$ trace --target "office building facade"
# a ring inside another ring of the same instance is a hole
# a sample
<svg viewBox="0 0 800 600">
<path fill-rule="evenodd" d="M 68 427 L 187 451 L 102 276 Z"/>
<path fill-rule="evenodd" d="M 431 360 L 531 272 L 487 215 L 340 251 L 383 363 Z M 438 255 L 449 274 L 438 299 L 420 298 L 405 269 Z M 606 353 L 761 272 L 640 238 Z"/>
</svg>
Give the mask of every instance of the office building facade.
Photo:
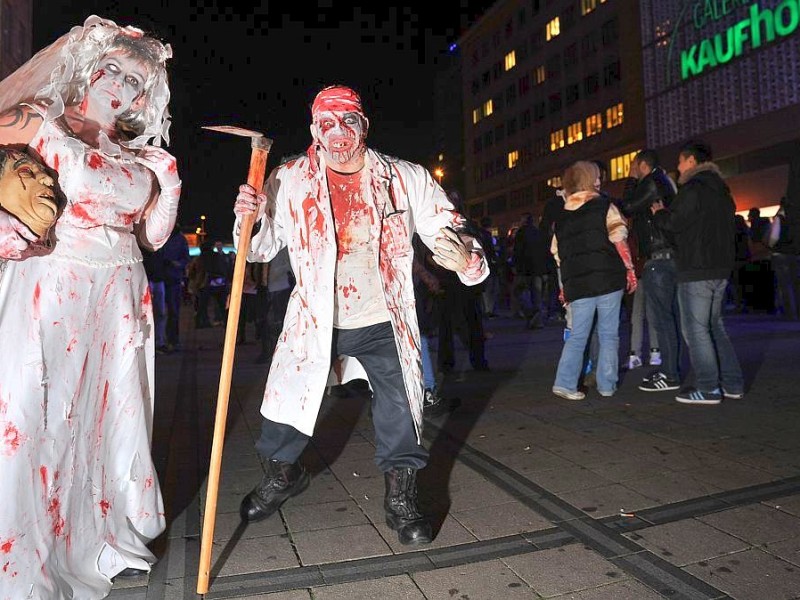
<svg viewBox="0 0 800 600">
<path fill-rule="evenodd" d="M 500 231 L 513 225 L 524 211 L 539 215 L 545 202 L 554 194 L 564 169 L 575 160 L 601 160 L 609 171 L 608 192 L 619 194 L 633 155 L 645 145 L 644 100 L 642 78 L 639 2 L 635 0 L 505 0 L 497 3 L 459 39 L 462 76 L 464 151 L 464 171 L 467 211 L 474 219 L 490 215 Z"/>
</svg>

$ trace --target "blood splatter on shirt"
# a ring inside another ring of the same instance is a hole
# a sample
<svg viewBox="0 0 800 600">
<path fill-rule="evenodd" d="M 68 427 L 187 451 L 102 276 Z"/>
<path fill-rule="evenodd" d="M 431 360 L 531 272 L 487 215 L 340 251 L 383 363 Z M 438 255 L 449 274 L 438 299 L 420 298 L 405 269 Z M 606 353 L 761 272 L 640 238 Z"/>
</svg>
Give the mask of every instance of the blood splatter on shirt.
<svg viewBox="0 0 800 600">
<path fill-rule="evenodd" d="M 358 328 L 388 321 L 389 317 L 378 269 L 378 240 L 372 237 L 372 224 L 376 213 L 365 200 L 364 187 L 362 183 L 362 171 L 351 174 L 344 174 L 328 169 L 327 176 L 337 239 L 337 260 L 335 278 L 334 326 L 340 328 Z"/>
</svg>

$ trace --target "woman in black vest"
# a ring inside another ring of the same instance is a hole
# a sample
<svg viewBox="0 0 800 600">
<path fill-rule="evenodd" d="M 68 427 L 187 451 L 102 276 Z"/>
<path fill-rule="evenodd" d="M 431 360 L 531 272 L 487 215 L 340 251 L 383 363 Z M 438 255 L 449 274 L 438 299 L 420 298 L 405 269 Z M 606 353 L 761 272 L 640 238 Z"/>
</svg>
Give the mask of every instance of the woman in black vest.
<svg viewBox="0 0 800 600">
<path fill-rule="evenodd" d="M 621 302 L 624 290 L 631 294 L 636 289 L 637 283 L 627 239 L 628 232 L 626 222 L 617 208 L 608 198 L 599 194 L 599 169 L 591 162 L 580 161 L 569 167 L 562 178 L 565 203 L 555 220 L 554 236 L 551 249 L 560 271 L 561 297 L 571 318 L 571 333 L 563 348 L 552 393 L 567 399 L 582 400 L 586 395 L 577 389 L 584 359 L 584 353 L 596 315 L 600 349 L 597 368 L 597 389 L 602 396 L 613 396 L 618 380 L 619 318 Z"/>
</svg>

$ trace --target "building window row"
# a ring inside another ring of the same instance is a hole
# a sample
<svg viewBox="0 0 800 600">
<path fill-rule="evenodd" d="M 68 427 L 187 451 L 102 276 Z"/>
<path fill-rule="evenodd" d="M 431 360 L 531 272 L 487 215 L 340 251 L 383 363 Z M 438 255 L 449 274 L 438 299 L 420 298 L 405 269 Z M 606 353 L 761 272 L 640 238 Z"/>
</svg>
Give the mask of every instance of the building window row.
<svg viewBox="0 0 800 600">
<path fill-rule="evenodd" d="M 493 101 L 494 100 L 490 99 L 485 102 L 478 108 L 473 110 L 473 124 L 477 123 L 484 118 L 488 117 L 494 112 L 493 105 Z"/>
<path fill-rule="evenodd" d="M 581 0 L 581 14 L 584 16 L 590 13 L 596 9 L 598 5 L 602 4 L 606 2 L 606 0 Z"/>
<path fill-rule="evenodd" d="M 603 113 L 596 113 L 588 116 L 584 119 L 573 123 L 567 127 L 566 136 L 563 129 L 551 132 L 549 146 L 551 153 L 555 151 L 601 133 L 604 129 L 612 129 L 624 123 L 624 103 L 619 103 L 605 109 L 605 127 L 603 120 Z M 473 153 L 478 154 L 492 146 L 496 141 L 501 142 L 507 137 L 511 137 L 517 133 L 518 127 L 524 130 L 531 126 L 532 116 L 530 109 L 526 109 L 521 114 L 518 121 L 517 117 L 510 118 L 505 124 L 499 124 L 492 130 L 487 131 L 473 139 Z M 533 120 L 540 121 L 544 118 L 545 111 L 543 105 L 534 105 Z M 536 154 L 540 156 L 547 154 L 546 149 L 543 154 Z M 545 149 L 548 144 L 541 144 Z"/>
<path fill-rule="evenodd" d="M 602 114 L 596 113 L 585 118 L 586 134 L 584 137 L 584 122 L 583 120 L 572 123 L 567 128 L 566 137 L 563 128 L 550 133 L 550 148 L 552 152 L 581 141 L 586 138 L 596 135 L 602 131 L 603 127 Z M 623 103 L 619 103 L 606 109 L 606 130 L 623 124 Z"/>
<path fill-rule="evenodd" d="M 560 76 L 562 69 L 569 72 L 577 68 L 580 58 L 587 58 L 596 54 L 600 48 L 615 44 L 619 35 L 617 17 L 605 21 L 599 30 L 594 30 L 585 35 L 580 41 L 570 45 L 563 51 L 563 57 L 559 54 L 554 55 L 547 59 L 546 64 L 537 66 L 533 71 L 535 84 L 540 84 L 549 79 Z M 528 44 L 523 42 L 516 48 L 506 53 L 503 60 L 499 60 L 472 80 L 471 91 L 473 95 L 477 95 L 482 90 L 490 86 L 491 82 L 499 80 L 503 75 L 527 59 L 530 52 Z M 555 18 L 547 24 L 545 37 L 548 42 L 565 30 L 565 21 L 563 16 Z M 530 45 L 534 51 L 538 46 L 532 38 Z"/>
<path fill-rule="evenodd" d="M 639 151 L 630 152 L 617 157 L 612 158 L 610 162 L 610 171 L 609 175 L 612 182 L 621 179 L 626 178 L 630 170 L 631 163 Z"/>
</svg>

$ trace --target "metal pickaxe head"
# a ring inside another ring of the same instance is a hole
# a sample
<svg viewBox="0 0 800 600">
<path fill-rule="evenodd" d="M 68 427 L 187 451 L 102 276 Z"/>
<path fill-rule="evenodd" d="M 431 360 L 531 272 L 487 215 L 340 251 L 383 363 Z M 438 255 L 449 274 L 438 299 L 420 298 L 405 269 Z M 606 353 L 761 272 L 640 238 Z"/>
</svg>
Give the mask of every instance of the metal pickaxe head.
<svg viewBox="0 0 800 600">
<path fill-rule="evenodd" d="M 264 137 L 264 135 L 260 132 L 236 126 L 220 125 L 218 126 L 202 126 L 203 129 L 234 135 L 251 138 L 251 144 L 253 148 L 258 148 L 269 151 L 273 142 L 272 139 Z"/>
</svg>

